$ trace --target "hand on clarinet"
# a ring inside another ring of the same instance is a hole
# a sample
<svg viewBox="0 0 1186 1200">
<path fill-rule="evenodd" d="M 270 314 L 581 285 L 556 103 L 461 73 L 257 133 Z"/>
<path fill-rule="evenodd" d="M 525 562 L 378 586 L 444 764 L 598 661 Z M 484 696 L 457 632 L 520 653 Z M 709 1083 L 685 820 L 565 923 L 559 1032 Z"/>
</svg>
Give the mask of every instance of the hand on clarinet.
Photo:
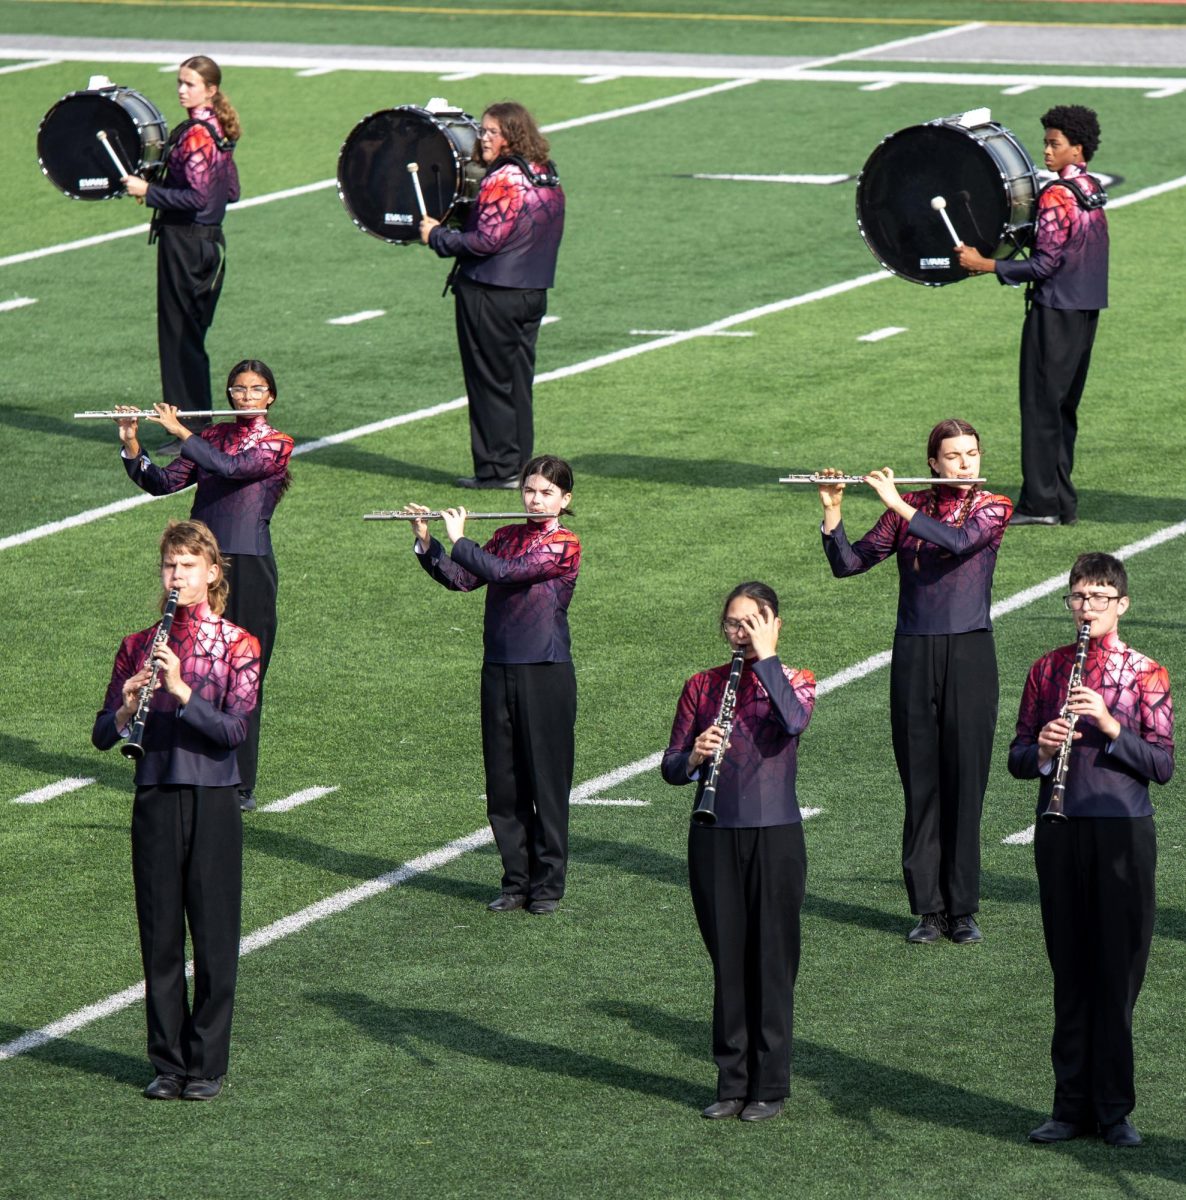
<svg viewBox="0 0 1186 1200">
<path fill-rule="evenodd" d="M 423 550 L 427 550 L 431 541 L 427 522 L 423 520 L 411 522 L 415 541 L 419 543 Z M 405 505 L 402 511 L 406 513 L 427 513 L 432 510 L 423 505 L 412 503 Z"/>
<path fill-rule="evenodd" d="M 138 708 L 140 692 L 150 679 L 151 673 L 151 667 L 147 665 L 124 681 L 122 688 L 123 703 L 121 709 L 117 711 L 116 717 L 117 727 L 121 728 L 130 723 Z"/>
<path fill-rule="evenodd" d="M 714 757 L 723 740 L 723 732 L 718 726 L 712 725 L 700 733 L 695 740 L 692 750 L 689 755 L 687 766 L 690 773 Z"/>
<path fill-rule="evenodd" d="M 442 511 L 442 518 L 444 522 L 447 534 L 451 542 L 455 543 L 465 536 L 464 530 L 466 517 L 466 509 L 462 507 L 446 509 Z"/>
<path fill-rule="evenodd" d="M 428 246 L 431 230 L 439 225 L 439 221 L 426 215 L 421 218 L 419 225 L 419 236 L 422 243 Z"/>
<path fill-rule="evenodd" d="M 1068 711 L 1080 718 L 1089 717 L 1110 741 L 1119 736 L 1121 725 L 1111 714 L 1102 696 L 1084 684 L 1071 690 L 1067 703 Z"/>
<path fill-rule="evenodd" d="M 188 703 L 193 691 L 181 676 L 181 663 L 179 658 L 166 642 L 155 647 L 152 654 L 152 660 L 160 664 L 159 683 L 172 695 L 177 698 L 182 706 Z"/>
<path fill-rule="evenodd" d="M 1077 731 L 1071 734 L 1071 727 L 1066 718 L 1059 716 L 1050 721 L 1040 729 L 1037 737 L 1039 764 L 1044 765 L 1058 755 L 1070 734 L 1073 740 L 1079 740 L 1083 735 Z"/>
</svg>

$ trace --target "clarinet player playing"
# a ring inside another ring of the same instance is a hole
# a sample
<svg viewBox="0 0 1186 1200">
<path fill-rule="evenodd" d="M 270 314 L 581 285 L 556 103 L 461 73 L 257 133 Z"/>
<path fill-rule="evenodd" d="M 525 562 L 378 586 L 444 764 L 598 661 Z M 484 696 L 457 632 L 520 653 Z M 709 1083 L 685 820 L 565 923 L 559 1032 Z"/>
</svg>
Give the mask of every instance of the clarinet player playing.
<svg viewBox="0 0 1186 1200">
<path fill-rule="evenodd" d="M 1051 1051 L 1056 1086 L 1051 1118 L 1029 1132 L 1031 1142 L 1052 1143 L 1098 1133 L 1109 1146 L 1136 1146 L 1143 1140 L 1128 1118 L 1135 1105 L 1132 1017 L 1150 953 L 1155 913 L 1156 838 L 1148 784 L 1166 784 L 1173 773 L 1173 710 L 1167 670 L 1121 641 L 1117 625 L 1130 606 L 1124 564 L 1109 554 L 1081 554 L 1072 568 L 1065 602 L 1076 625 L 1090 624 L 1090 640 L 1079 687 L 1068 689 L 1077 647 L 1065 645 L 1035 662 L 1027 678 L 1007 766 L 1014 777 L 1040 780 L 1034 846 L 1043 932 L 1054 979 L 1054 1028 Z M 1064 820 L 1045 820 L 1052 793 L 1056 760 L 1069 734 L 1072 738 L 1063 805 Z M 1064 704 L 1076 727 L 1062 715 Z"/>
<path fill-rule="evenodd" d="M 977 942 L 983 937 L 974 916 L 979 907 L 980 823 L 997 715 L 998 677 L 990 616 L 991 588 L 998 549 L 1012 509 L 1009 499 L 964 482 L 982 475 L 979 436 L 968 422 L 950 418 L 935 425 L 928 438 L 927 459 L 935 482 L 930 490 L 899 495 L 888 467 L 865 477 L 887 509 L 872 529 L 850 545 L 840 516 L 844 485 L 821 485 L 823 546 L 835 577 L 858 575 L 894 554 L 899 574 L 899 598 L 890 680 L 891 729 L 894 753 L 905 797 L 902 855 L 903 875 L 912 912 L 920 919 L 907 936 L 911 943 L 933 943 L 946 934 L 956 945 Z"/>
<path fill-rule="evenodd" d="M 137 762 L 132 820 L 132 865 L 145 980 L 148 1056 L 157 1075 L 143 1092 L 148 1099 L 210 1100 L 219 1094 L 227 1070 L 239 946 L 242 879 L 242 825 L 237 793 L 239 778 L 235 749 L 247 732 L 248 718 L 256 703 L 259 672 L 259 644 L 253 636 L 220 616 L 227 595 L 218 546 L 208 528 L 199 521 L 170 522 L 160 542 L 161 587 L 179 592 L 168 641 L 157 646 L 155 626 L 125 638 L 118 651 L 103 705 L 92 729 L 92 743 L 106 751 L 128 736 L 139 706 L 139 691 L 150 683 L 151 660 L 159 663 L 158 683 L 144 725 L 143 754 Z M 194 983 L 191 1008 L 185 977 L 187 920 L 193 945 Z"/>
<path fill-rule="evenodd" d="M 745 660 L 737 687 L 732 727 L 717 777 L 715 821 L 691 824 L 688 842 L 689 879 L 695 913 L 714 970 L 713 1053 L 718 1069 L 717 1099 L 701 1112 L 705 1119 L 765 1120 L 780 1114 L 789 1091 L 794 989 L 800 954 L 800 912 L 805 890 L 806 852 L 795 788 L 798 739 L 810 720 L 816 691 L 812 673 L 783 666 L 776 653 L 781 625 L 777 595 L 768 585 L 757 581 L 740 584 L 727 596 L 720 627 L 734 654 L 741 650 Z M 693 676 L 684 686 L 661 767 L 664 780 L 677 786 L 695 782 L 700 803 L 707 767 L 722 748 L 722 731 L 717 723 L 732 667 L 728 664 Z"/>
</svg>

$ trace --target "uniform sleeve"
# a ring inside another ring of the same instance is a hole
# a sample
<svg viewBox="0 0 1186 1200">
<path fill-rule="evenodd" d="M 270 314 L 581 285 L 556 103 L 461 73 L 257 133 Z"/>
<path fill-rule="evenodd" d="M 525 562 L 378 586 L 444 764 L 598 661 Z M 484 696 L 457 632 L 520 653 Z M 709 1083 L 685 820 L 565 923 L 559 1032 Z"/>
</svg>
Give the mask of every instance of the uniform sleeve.
<svg viewBox="0 0 1186 1200">
<path fill-rule="evenodd" d="M 458 565 L 444 550 L 443 546 L 436 538 L 432 538 L 428 550 L 416 555 L 422 568 L 436 581 L 450 590 L 466 592 L 474 590 L 484 585 L 484 581 Z"/>
<path fill-rule="evenodd" d="M 908 525 L 910 534 L 940 547 L 958 557 L 965 557 L 990 544 L 1008 522 L 1014 508 L 1010 499 L 996 495 L 990 500 L 979 505 L 960 527 L 943 523 L 918 510 Z"/>
<path fill-rule="evenodd" d="M 144 491 L 152 495 L 166 495 L 179 491 L 195 482 L 196 465 L 180 455 L 166 467 L 162 468 L 153 463 L 145 452 L 136 457 L 124 456 L 122 460 L 129 478 Z"/>
<path fill-rule="evenodd" d="M 181 445 L 180 456 L 200 466 L 211 474 L 230 480 L 251 481 L 285 474 L 293 446 L 293 438 L 279 433 L 263 441 L 255 448 L 231 455 L 200 436 L 187 438 Z"/>
<path fill-rule="evenodd" d="M 1039 200 L 1039 212 L 1036 229 L 1034 250 L 1028 259 L 998 260 L 995 270 L 1001 283 L 1014 284 L 1042 281 L 1054 275 L 1062 265 L 1064 252 L 1069 238 L 1076 199 L 1067 187 L 1051 187 L 1042 194 Z"/>
<path fill-rule="evenodd" d="M 250 715 L 257 705 L 260 668 L 260 647 L 257 639 L 244 631 L 230 648 L 229 679 L 219 707 L 194 691 L 185 707 L 178 710 L 179 719 L 195 729 L 220 748 L 234 748 L 245 740 Z"/>
<path fill-rule="evenodd" d="M 1164 785 L 1172 776 L 1174 767 L 1173 710 L 1168 673 L 1165 668 L 1158 665 L 1146 671 L 1139 680 L 1139 731 L 1123 726 L 1120 734 L 1106 750 L 1108 755 L 1148 780 Z"/>
<path fill-rule="evenodd" d="M 755 663 L 753 669 L 766 691 L 773 709 L 786 733 L 791 736 L 797 736 L 805 730 L 811 718 L 815 700 L 816 683 L 812 673 L 804 670 L 794 670 L 784 666 L 776 656 Z"/>
<path fill-rule="evenodd" d="M 665 781 L 674 785 L 682 785 L 692 782 L 688 775 L 687 765 L 696 737 L 699 731 L 697 717 L 701 690 L 696 677 L 686 682 L 677 706 L 668 746 L 662 757 L 661 774 Z"/>
<path fill-rule="evenodd" d="M 213 186 L 215 157 L 219 152 L 209 131 L 203 124 L 194 124 L 186 131 L 170 156 L 170 166 L 174 165 L 174 159 L 180 159 L 181 171 L 185 181 L 183 187 L 169 187 L 156 183 L 150 184 L 146 196 L 146 202 L 150 207 L 178 211 L 199 212 L 208 206 Z"/>
<path fill-rule="evenodd" d="M 1015 728 L 1015 735 L 1010 745 L 1007 764 L 1010 774 L 1019 779 L 1030 779 L 1039 777 L 1037 736 L 1045 722 L 1042 717 L 1041 696 L 1041 686 L 1044 660 L 1040 660 L 1031 667 L 1024 689 Z"/>
<path fill-rule="evenodd" d="M 98 750 L 108 750 L 122 740 L 122 736 L 115 722 L 115 716 L 123 702 L 123 683 L 136 673 L 142 663 L 137 662 L 132 638 L 125 638 L 115 658 L 111 675 L 102 706 L 97 714 L 91 737 L 92 743 Z"/>
<path fill-rule="evenodd" d="M 868 533 L 855 544 L 849 544 L 842 522 L 829 534 L 823 534 L 823 546 L 834 576 L 840 578 L 862 573 L 886 558 L 897 549 L 902 521 L 896 514 L 887 510 Z"/>
<path fill-rule="evenodd" d="M 486 176 L 479 191 L 476 220 L 471 228 L 463 232 L 439 225 L 430 230 L 429 245 L 440 257 L 487 257 L 499 252 L 510 235 L 524 207 L 528 184 L 518 168 L 502 168 Z"/>
<path fill-rule="evenodd" d="M 536 583 L 565 576 L 579 569 L 580 545 L 576 537 L 558 538 L 546 542 L 525 553 L 506 558 L 500 557 L 489 550 L 497 541 L 497 535 L 484 549 L 471 540 L 465 537 L 453 546 L 452 558 L 480 581 L 487 583 L 522 585 Z"/>
</svg>

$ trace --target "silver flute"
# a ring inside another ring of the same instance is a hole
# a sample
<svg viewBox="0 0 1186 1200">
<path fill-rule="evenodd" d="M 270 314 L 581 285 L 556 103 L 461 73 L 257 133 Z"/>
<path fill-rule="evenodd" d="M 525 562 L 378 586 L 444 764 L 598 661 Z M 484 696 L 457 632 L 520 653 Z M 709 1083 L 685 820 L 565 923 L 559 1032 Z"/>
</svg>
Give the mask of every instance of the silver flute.
<svg viewBox="0 0 1186 1200">
<path fill-rule="evenodd" d="M 73 413 L 73 418 L 85 420 L 92 419 L 136 419 L 156 417 L 160 415 L 153 409 L 140 409 L 131 411 L 121 412 L 113 410 L 91 410 Z M 176 415 L 180 421 L 195 417 L 218 418 L 266 415 L 269 409 L 236 409 L 191 411 L 179 410 Z"/>
<path fill-rule="evenodd" d="M 779 482 L 784 484 L 803 485 L 857 484 L 866 482 L 864 476 L 847 474 L 832 476 L 817 474 L 793 474 L 779 478 Z M 915 485 L 945 483 L 950 484 L 983 484 L 988 481 L 982 477 L 968 479 L 947 477 L 903 477 L 895 476 L 893 480 L 894 484 L 904 484 Z"/>
<path fill-rule="evenodd" d="M 144 756 L 143 739 L 147 720 L 161 665 L 154 657 L 157 649 L 166 643 L 174 617 L 180 591 L 175 588 L 169 591 L 159 624 L 149 650 L 148 661 L 151 665 L 151 675 L 139 692 L 137 708 L 129 735 L 119 750 L 123 756 L 139 760 Z"/>
<path fill-rule="evenodd" d="M 431 511 L 423 513 L 409 513 L 401 511 L 378 511 L 362 515 L 364 520 L 396 520 L 400 521 L 435 520 L 444 519 L 443 511 Z M 552 514 L 532 514 L 522 511 L 514 513 L 476 513 L 467 511 L 465 520 L 522 520 L 531 517 L 546 517 Z"/>
</svg>

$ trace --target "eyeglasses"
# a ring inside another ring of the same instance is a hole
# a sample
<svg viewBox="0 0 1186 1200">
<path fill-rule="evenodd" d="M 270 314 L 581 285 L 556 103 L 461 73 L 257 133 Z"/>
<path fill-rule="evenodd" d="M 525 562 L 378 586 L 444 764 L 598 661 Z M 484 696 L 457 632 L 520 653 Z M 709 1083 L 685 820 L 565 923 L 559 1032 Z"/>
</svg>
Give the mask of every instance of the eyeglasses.
<svg viewBox="0 0 1186 1200">
<path fill-rule="evenodd" d="M 722 629 L 727 633 L 732 633 L 737 632 L 745 628 L 743 621 L 735 619 L 727 619 L 722 622 Z"/>
<path fill-rule="evenodd" d="M 1111 595 L 1100 593 L 1087 593 L 1073 592 L 1063 597 L 1064 603 L 1068 610 L 1084 607 L 1094 611 L 1105 611 L 1111 603 L 1120 599 L 1120 595 Z"/>
<path fill-rule="evenodd" d="M 230 396 L 240 398 L 250 395 L 251 397 L 258 398 L 266 396 L 270 393 L 270 387 L 265 384 L 258 384 L 249 386 L 235 385 L 228 387 L 227 391 Z"/>
<path fill-rule="evenodd" d="M 484 127 L 480 127 L 478 135 L 481 140 L 496 138 L 501 136 L 501 130 Z"/>
</svg>

